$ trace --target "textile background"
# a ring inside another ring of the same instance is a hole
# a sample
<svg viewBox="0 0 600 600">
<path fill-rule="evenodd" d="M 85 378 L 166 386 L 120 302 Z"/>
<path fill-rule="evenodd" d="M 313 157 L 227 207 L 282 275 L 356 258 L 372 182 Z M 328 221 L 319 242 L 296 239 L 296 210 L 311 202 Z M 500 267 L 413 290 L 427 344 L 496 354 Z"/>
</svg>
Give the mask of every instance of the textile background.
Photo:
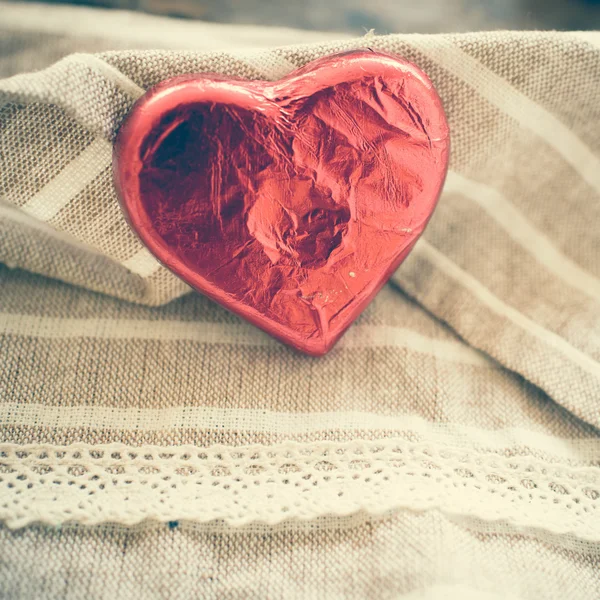
<svg viewBox="0 0 600 600">
<path fill-rule="evenodd" d="M 600 35 L 594 33 L 512 32 L 348 38 L 299 31 L 213 25 L 91 9 L 0 4 L 0 515 L 0 598 L 218 597 L 427 598 L 590 598 L 600 596 L 600 104 Z M 134 100 L 154 84 L 174 74 L 209 71 L 255 79 L 274 80 L 321 55 L 361 46 L 393 52 L 417 63 L 433 79 L 448 113 L 453 143 L 450 170 L 442 198 L 422 241 L 332 353 L 319 360 L 294 353 L 189 289 L 149 255 L 123 221 L 111 182 L 111 142 Z"/>
</svg>

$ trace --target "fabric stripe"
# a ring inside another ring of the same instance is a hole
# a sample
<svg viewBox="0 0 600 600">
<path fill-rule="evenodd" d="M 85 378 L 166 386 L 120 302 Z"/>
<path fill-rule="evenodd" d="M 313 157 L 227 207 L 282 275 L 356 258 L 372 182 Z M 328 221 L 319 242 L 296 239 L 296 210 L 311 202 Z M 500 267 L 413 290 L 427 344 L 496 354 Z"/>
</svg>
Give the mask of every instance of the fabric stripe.
<svg viewBox="0 0 600 600">
<path fill-rule="evenodd" d="M 255 346 L 276 346 L 277 342 L 258 329 L 246 324 L 235 324 L 200 322 L 96 319 L 67 319 L 0 313 L 0 333 L 47 339 L 64 339 L 88 337 L 95 339 L 139 339 L 169 341 L 187 340 L 211 344 Z M 351 328 L 339 343 L 339 348 L 382 347 L 399 347 L 430 355 L 446 361 L 498 368 L 497 364 L 483 354 L 463 343 L 426 337 L 412 330 L 401 327 L 358 325 Z"/>
<path fill-rule="evenodd" d="M 565 339 L 541 326 L 501 300 L 491 292 L 476 279 L 466 272 L 423 239 L 422 238 L 416 246 L 414 251 L 425 258 L 439 269 L 477 297 L 480 302 L 495 313 L 510 320 L 515 325 L 559 352 L 567 359 L 591 375 L 600 378 L 600 364 L 590 357 L 568 343 Z"/>
<path fill-rule="evenodd" d="M 56 240 L 67 244 L 85 252 L 105 257 L 105 255 L 93 246 L 85 244 L 81 242 L 66 232 L 57 229 L 21 210 L 16 208 L 11 205 L 0 202 L 0 218 L 4 218 L 11 222 L 26 226 L 42 232 Z M 149 252 L 146 248 L 143 248 L 132 257 L 121 264 L 133 273 L 145 278 L 149 277 L 160 269 L 161 265 Z"/>
<path fill-rule="evenodd" d="M 12 205 L 0 201 L 0 218 L 4 218 L 8 221 L 34 229 L 43 233 L 54 239 L 89 253 L 105 257 L 103 253 L 91 246 L 84 244 L 76 238 L 66 232 L 57 230 L 43 221 L 33 217 Z"/>
<path fill-rule="evenodd" d="M 600 193 L 600 161 L 591 150 L 571 130 L 552 114 L 512 86 L 507 81 L 490 70 L 480 61 L 464 52 L 451 41 L 438 39 L 434 40 L 426 36 L 415 35 L 407 38 L 408 43 L 427 57 L 470 86 L 480 95 L 493 105 L 518 122 L 521 126 L 531 130 L 562 156 L 564 160 L 574 168 L 587 183 Z"/>
<path fill-rule="evenodd" d="M 141 277 L 148 278 L 159 270 L 162 266 L 152 254 L 143 246 L 139 251 L 128 259 L 122 262 L 122 265 L 134 273 L 140 275 Z"/>
<path fill-rule="evenodd" d="M 31 198 L 21 208 L 30 215 L 43 221 L 49 221 L 92 181 L 102 173 L 111 160 L 112 154 L 112 147 L 109 142 L 101 138 L 97 138 L 49 183 Z"/>
<path fill-rule="evenodd" d="M 49 183 L 30 199 L 21 208 L 30 215 L 45 222 L 49 221 L 65 207 L 71 200 L 85 189 L 95 178 L 99 176 L 110 163 L 112 159 L 112 146 L 108 141 L 102 138 L 97 138 Z M 85 64 L 94 70 L 101 72 L 104 76 L 134 98 L 141 96 L 145 91 L 112 66 L 92 55 L 86 54 L 76 54 L 71 56 L 72 60 Z"/>
<path fill-rule="evenodd" d="M 25 212 L 43 221 L 49 221 L 65 207 L 111 164 L 112 156 L 112 145 L 102 138 L 98 138 L 89 146 L 54 179 L 22 207 Z M 104 61 L 91 54 L 75 54 L 70 57 L 73 61 L 81 63 L 100 73 L 120 89 L 135 99 L 139 98 L 145 91 L 122 73 Z M 149 277 L 160 269 L 160 265 L 145 247 L 123 263 L 127 269 L 143 277 Z"/>
<path fill-rule="evenodd" d="M 69 57 L 72 61 L 84 64 L 93 70 L 101 73 L 106 79 L 114 84 L 120 89 L 136 100 L 145 93 L 145 90 L 139 86 L 120 71 L 96 56 L 92 54 L 81 54 L 74 54 Z"/>
<path fill-rule="evenodd" d="M 504 196 L 494 188 L 468 179 L 455 171 L 449 171 L 444 188 L 444 194 L 458 193 L 474 201 L 508 233 L 512 238 L 522 246 L 542 265 L 550 272 L 559 277 L 570 286 L 597 300 L 600 300 L 600 281 L 561 252 L 556 247 L 540 230 L 536 229 L 524 215 Z"/>
<path fill-rule="evenodd" d="M 415 415 L 398 416 L 357 411 L 318 412 L 300 413 L 276 412 L 262 409 L 226 408 L 207 406 L 178 406 L 160 409 L 140 408 L 120 408 L 98 405 L 65 406 L 0 402 L 0 424 L 7 426 L 41 426 L 65 429 L 80 427 L 82 423 L 93 423 L 96 429 L 139 431 L 161 431 L 190 427 L 223 431 L 242 431 L 280 435 L 303 435 L 318 431 L 404 431 L 419 439 L 457 447 L 472 446 L 495 450 L 504 450 L 508 447 L 519 446 L 544 452 L 552 456 L 589 461 L 600 460 L 600 438 L 577 439 L 560 438 L 521 428 L 491 430 L 452 423 L 433 423 Z"/>
</svg>

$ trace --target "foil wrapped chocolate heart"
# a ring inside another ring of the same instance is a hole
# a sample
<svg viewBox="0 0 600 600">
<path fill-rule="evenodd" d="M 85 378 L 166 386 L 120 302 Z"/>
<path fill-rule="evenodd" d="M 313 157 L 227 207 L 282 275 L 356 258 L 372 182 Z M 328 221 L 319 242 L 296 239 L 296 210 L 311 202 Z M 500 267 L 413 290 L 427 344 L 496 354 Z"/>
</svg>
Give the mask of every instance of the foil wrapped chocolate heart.
<svg viewBox="0 0 600 600">
<path fill-rule="evenodd" d="M 156 258 L 193 287 L 284 342 L 314 356 L 327 353 L 412 249 L 432 214 L 444 182 L 449 154 L 448 128 L 441 102 L 428 78 L 416 66 L 397 57 L 367 50 L 329 56 L 311 63 L 276 82 L 245 81 L 207 74 L 179 76 L 157 85 L 136 103 L 120 130 L 115 144 L 113 165 L 115 185 L 129 223 Z"/>
</svg>

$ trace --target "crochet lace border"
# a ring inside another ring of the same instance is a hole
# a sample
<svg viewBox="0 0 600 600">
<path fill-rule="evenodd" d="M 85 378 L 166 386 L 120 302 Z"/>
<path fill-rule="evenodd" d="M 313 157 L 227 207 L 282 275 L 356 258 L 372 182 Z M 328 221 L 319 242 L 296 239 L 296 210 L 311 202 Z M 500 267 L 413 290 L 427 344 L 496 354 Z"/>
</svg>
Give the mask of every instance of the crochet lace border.
<svg viewBox="0 0 600 600">
<path fill-rule="evenodd" d="M 269 446 L 211 447 L 178 446 L 174 447 L 74 444 L 69 446 L 0 444 L 0 519 L 13 529 L 35 522 L 57 525 L 74 522 L 91 525 L 110 522 L 131 525 L 147 520 L 207 522 L 220 519 L 232 527 L 257 522 L 275 524 L 291 519 L 306 520 L 328 515 L 341 516 L 363 511 L 375 515 L 402 508 L 418 511 L 437 509 L 448 514 L 509 523 L 520 528 L 538 528 L 557 534 L 570 534 L 590 541 L 600 540 L 600 469 L 589 466 L 574 466 L 563 459 L 542 459 L 528 455 L 507 456 L 503 453 L 391 438 L 374 441 L 287 443 Z"/>
</svg>

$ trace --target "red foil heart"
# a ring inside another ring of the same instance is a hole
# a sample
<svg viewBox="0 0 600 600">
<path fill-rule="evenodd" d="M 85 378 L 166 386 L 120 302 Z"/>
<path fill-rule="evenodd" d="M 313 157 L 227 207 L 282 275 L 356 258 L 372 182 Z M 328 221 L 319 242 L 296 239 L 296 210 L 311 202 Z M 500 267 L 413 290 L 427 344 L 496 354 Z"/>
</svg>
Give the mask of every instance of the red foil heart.
<svg viewBox="0 0 600 600">
<path fill-rule="evenodd" d="M 322 58 L 276 82 L 245 81 L 204 74 L 175 77 L 158 85 L 137 101 L 118 134 L 113 157 L 114 177 L 121 204 L 132 227 L 157 259 L 196 289 L 286 343 L 309 354 L 322 355 L 330 349 L 412 249 L 434 210 L 446 174 L 449 152 L 448 127 L 441 103 L 429 79 L 414 65 L 394 56 L 368 51 L 358 51 Z"/>
</svg>

